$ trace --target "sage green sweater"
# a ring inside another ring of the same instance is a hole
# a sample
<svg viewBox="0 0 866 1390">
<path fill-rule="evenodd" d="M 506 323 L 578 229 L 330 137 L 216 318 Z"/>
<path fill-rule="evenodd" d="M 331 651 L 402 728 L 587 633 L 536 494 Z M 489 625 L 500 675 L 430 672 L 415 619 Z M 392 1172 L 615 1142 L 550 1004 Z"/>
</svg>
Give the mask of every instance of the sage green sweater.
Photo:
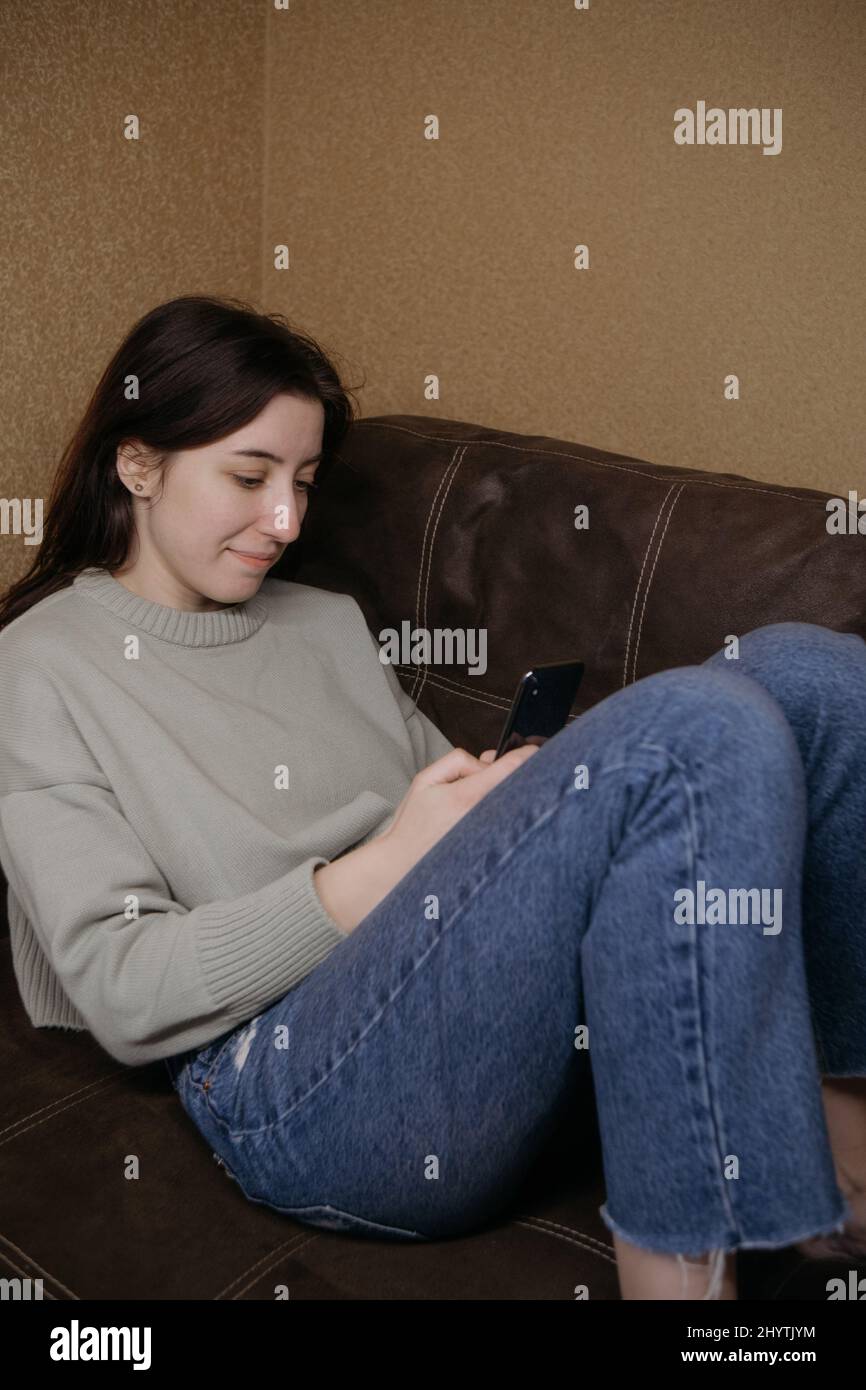
<svg viewBox="0 0 866 1390">
<path fill-rule="evenodd" d="M 415 773 L 453 747 L 404 691 L 351 596 L 267 577 L 252 600 L 213 612 L 183 612 L 135 596 L 104 569 L 87 569 L 69 587 L 42 600 L 0 632 L 0 861 L 7 877 L 11 946 L 18 989 L 33 1026 L 89 1030 L 103 1048 L 124 1065 L 144 1064 L 205 1043 L 260 1012 L 298 983 L 345 938 L 315 893 L 312 871 L 387 828 Z"/>
</svg>

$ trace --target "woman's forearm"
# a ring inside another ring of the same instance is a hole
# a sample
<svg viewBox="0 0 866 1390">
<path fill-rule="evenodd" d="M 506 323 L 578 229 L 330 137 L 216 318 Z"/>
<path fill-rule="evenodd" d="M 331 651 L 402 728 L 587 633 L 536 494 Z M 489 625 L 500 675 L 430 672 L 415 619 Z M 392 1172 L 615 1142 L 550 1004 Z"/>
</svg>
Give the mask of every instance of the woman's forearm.
<svg viewBox="0 0 866 1390">
<path fill-rule="evenodd" d="M 326 910 L 344 933 L 349 934 L 378 903 L 382 901 L 406 872 L 396 847 L 388 840 L 387 832 L 332 861 L 315 869 L 312 880 L 319 898 Z"/>
</svg>

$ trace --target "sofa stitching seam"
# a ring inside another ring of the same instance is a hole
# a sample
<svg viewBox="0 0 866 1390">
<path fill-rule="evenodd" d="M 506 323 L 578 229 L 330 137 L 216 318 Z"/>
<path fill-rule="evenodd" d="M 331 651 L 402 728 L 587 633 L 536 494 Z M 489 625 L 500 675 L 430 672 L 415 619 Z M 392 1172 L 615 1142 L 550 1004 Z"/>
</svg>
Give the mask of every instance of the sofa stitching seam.
<svg viewBox="0 0 866 1390">
<path fill-rule="evenodd" d="M 576 453 L 563 453 L 559 451 L 528 448 L 524 448 L 497 440 L 477 439 L 465 441 L 465 446 L 476 445 L 501 448 L 533 456 L 547 456 L 559 459 L 575 459 L 595 466 L 628 472 L 631 476 L 639 476 L 660 484 L 668 483 L 668 478 L 644 473 L 623 463 L 617 464 Z M 706 478 L 694 477 L 681 481 L 751 492 L 763 492 L 771 495 L 816 505 L 818 499 L 785 492 L 776 487 L 747 486 L 742 483 L 729 483 Z M 442 436 L 427 435 L 404 426 L 390 425 L 381 425 L 378 427 L 395 430 L 432 443 L 461 444 L 460 440 Z M 677 486 L 676 478 L 670 486 Z M 372 421 L 360 422 L 369 425 Z"/>
<path fill-rule="evenodd" d="M 676 485 L 672 483 L 660 505 L 649 540 L 646 547 L 634 595 L 629 622 L 626 641 L 622 683 L 624 687 L 628 682 L 629 655 L 631 643 L 631 635 L 645 569 L 656 532 L 668 498 Z"/>
<path fill-rule="evenodd" d="M 424 555 L 422 547 L 422 561 L 419 571 L 418 589 L 416 595 L 416 626 L 422 627 L 426 625 L 427 606 L 433 549 L 442 513 L 454 478 L 465 456 L 468 443 L 456 453 L 442 479 L 432 503 L 425 532 L 425 543 L 437 498 L 443 493 L 427 550 L 426 563 L 426 577 L 424 581 L 423 606 L 423 616 L 425 621 L 421 623 L 421 585 L 424 568 Z M 410 694 L 415 703 L 423 692 L 424 676 L 419 671 Z"/>
<path fill-rule="evenodd" d="M 634 651 L 632 669 L 632 682 L 636 680 L 637 663 L 638 653 L 647 601 L 653 578 L 668 527 L 676 505 L 686 484 L 682 482 L 671 503 L 662 533 L 655 552 L 652 568 L 644 591 L 643 602 Z"/>
</svg>

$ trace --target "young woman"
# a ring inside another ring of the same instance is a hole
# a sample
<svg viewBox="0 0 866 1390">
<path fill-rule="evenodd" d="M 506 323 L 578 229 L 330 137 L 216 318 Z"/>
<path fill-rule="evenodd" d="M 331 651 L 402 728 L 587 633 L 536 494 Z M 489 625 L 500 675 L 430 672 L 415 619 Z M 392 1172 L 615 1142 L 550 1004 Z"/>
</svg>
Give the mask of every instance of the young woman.
<svg viewBox="0 0 866 1390">
<path fill-rule="evenodd" d="M 7 876 L 15 975 L 33 1025 L 87 1029 L 121 1063 L 164 1060 L 185 1110 L 244 1195 L 316 1226 L 396 1239 L 430 1240 L 474 1229 L 505 1209 L 557 1123 L 580 1125 L 575 1088 L 591 1063 L 608 1194 L 600 1213 L 612 1234 L 624 1298 L 735 1298 L 735 1250 L 798 1244 L 808 1253 L 859 1253 L 866 1234 L 866 932 L 866 783 L 861 775 L 866 714 L 866 642 L 810 624 L 780 623 L 743 636 L 738 657 L 661 672 L 616 692 L 541 746 L 494 757 L 453 747 L 401 688 L 351 597 L 266 577 L 300 530 L 311 490 L 323 484 L 355 415 L 326 354 L 280 319 L 233 302 L 188 296 L 158 307 L 135 326 L 110 362 L 61 463 L 36 561 L 0 606 L 0 858 Z M 703 911 L 708 892 L 725 901 L 747 888 L 774 914 L 744 921 Z M 697 914 L 677 911 L 687 892 L 706 895 Z"/>
</svg>

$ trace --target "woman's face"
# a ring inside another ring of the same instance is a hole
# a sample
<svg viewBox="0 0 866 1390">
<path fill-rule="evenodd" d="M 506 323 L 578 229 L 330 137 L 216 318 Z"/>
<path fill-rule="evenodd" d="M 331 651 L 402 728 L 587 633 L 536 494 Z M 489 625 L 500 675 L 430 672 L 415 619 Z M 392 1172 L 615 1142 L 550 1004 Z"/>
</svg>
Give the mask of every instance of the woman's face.
<svg viewBox="0 0 866 1390">
<path fill-rule="evenodd" d="M 136 468 L 136 453 L 118 450 L 117 471 L 133 495 L 136 536 L 125 566 L 112 574 L 133 593 L 173 608 L 210 611 L 251 598 L 289 543 L 298 538 L 308 501 L 308 486 L 314 479 L 322 446 L 325 415 L 321 402 L 283 394 L 275 396 L 253 421 L 217 442 L 171 455 L 160 485 L 159 471 Z M 144 491 L 135 491 L 135 483 L 142 482 Z"/>
</svg>

